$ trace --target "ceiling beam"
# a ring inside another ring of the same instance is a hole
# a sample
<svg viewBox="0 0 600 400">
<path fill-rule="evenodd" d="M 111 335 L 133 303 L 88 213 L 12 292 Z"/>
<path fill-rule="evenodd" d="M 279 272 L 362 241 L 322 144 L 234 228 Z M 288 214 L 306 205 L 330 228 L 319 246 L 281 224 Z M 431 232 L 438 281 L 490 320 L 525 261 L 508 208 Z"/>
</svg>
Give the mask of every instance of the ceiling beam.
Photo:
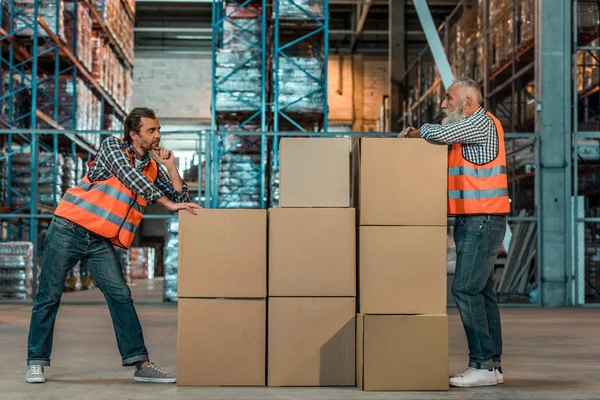
<svg viewBox="0 0 600 400">
<path fill-rule="evenodd" d="M 414 4 L 420 21 L 436 65 L 440 74 L 443 84 L 446 89 L 450 86 L 454 78 L 453 73 L 443 46 L 441 42 L 440 36 L 434 22 L 426 0 L 414 0 Z"/>
<path fill-rule="evenodd" d="M 352 53 L 356 45 L 356 42 L 363 30 L 369 10 L 374 0 L 367 0 L 365 4 L 360 8 L 362 8 L 360 17 L 356 31 L 353 37 L 352 36 L 349 52 Z"/>
<path fill-rule="evenodd" d="M 153 27 L 149 27 L 134 27 L 134 32 L 150 32 L 155 33 L 153 32 L 176 33 L 212 33 L 212 28 L 204 28 L 196 27 L 192 28 L 188 27 L 159 27 L 161 26 Z"/>
</svg>

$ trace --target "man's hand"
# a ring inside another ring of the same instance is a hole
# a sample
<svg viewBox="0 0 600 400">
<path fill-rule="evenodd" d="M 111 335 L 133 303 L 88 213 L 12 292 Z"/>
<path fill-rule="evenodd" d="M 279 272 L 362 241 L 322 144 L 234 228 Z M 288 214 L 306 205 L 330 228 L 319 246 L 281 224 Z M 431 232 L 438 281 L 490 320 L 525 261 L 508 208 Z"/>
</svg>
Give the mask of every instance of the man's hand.
<svg viewBox="0 0 600 400">
<path fill-rule="evenodd" d="M 420 129 L 417 129 L 413 127 L 408 127 L 403 130 L 403 132 L 402 130 L 398 136 L 400 138 L 420 138 Z"/>
<path fill-rule="evenodd" d="M 163 196 L 156 201 L 170 211 L 175 212 L 182 210 L 185 210 L 191 214 L 196 215 L 195 209 L 202 209 L 202 207 L 197 204 L 184 202 L 182 203 L 177 203 L 170 200 L 165 196 Z"/>
<path fill-rule="evenodd" d="M 175 162 L 175 157 L 172 151 L 165 149 L 160 148 L 157 150 L 152 150 L 153 153 L 157 161 L 164 165 L 168 169 L 176 167 Z"/>
</svg>

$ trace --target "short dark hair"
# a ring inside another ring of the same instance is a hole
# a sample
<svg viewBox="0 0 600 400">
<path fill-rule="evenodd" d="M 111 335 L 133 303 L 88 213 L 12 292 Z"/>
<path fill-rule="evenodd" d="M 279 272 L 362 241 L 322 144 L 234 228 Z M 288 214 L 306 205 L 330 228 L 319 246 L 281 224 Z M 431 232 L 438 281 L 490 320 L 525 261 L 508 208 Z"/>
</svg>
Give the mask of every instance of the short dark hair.
<svg viewBox="0 0 600 400">
<path fill-rule="evenodd" d="M 141 107 L 133 108 L 127 116 L 124 123 L 124 141 L 131 143 L 131 133 L 132 131 L 139 134 L 142 123 L 141 118 L 157 119 L 155 113 L 152 109 L 148 108 Z"/>
</svg>

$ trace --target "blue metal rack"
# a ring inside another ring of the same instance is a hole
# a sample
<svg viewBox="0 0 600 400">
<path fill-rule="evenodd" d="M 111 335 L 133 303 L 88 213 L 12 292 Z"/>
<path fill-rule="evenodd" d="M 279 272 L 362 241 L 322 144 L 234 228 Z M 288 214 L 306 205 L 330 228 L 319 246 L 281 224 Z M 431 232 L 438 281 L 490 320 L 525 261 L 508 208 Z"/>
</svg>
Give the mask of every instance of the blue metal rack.
<svg viewBox="0 0 600 400">
<path fill-rule="evenodd" d="M 213 49 L 212 132 L 207 136 L 206 153 L 206 207 L 239 207 L 264 208 L 277 203 L 278 136 L 267 136 L 264 132 L 296 131 L 300 132 L 327 131 L 327 117 L 328 1 L 276 0 L 268 11 L 266 0 L 247 0 L 242 2 L 220 1 L 213 3 Z M 236 135 L 232 132 L 257 132 L 257 135 Z M 253 166 L 248 170 L 240 171 L 231 166 Z M 266 32 L 273 32 L 273 37 L 268 36 Z"/>
<path fill-rule="evenodd" d="M 240 207 L 245 208 L 264 207 L 266 196 L 266 174 L 267 138 L 259 133 L 268 130 L 267 87 L 267 0 L 246 0 L 242 2 L 230 1 L 213 1 L 212 20 L 213 35 L 212 42 L 212 132 L 207 136 L 206 151 L 206 168 L 205 185 L 207 194 L 205 202 L 207 207 L 215 208 Z M 257 132 L 257 135 L 234 135 L 226 133 L 233 130 L 244 132 Z"/>
<path fill-rule="evenodd" d="M 297 0 L 275 0 L 274 5 L 274 46 L 273 55 L 274 69 L 273 77 L 274 131 L 288 130 L 309 131 L 327 131 L 327 70 L 329 46 L 328 41 L 328 0 L 316 3 Z M 288 84 L 287 74 L 290 78 L 292 85 Z"/>
<path fill-rule="evenodd" d="M 274 17 L 273 84 L 274 132 L 288 131 L 311 132 L 328 132 L 328 116 L 327 83 L 329 43 L 328 37 L 329 27 L 329 0 L 313 2 L 305 0 L 274 0 Z M 272 156 L 269 180 L 270 190 L 270 207 L 278 206 L 279 194 L 279 137 L 275 135 L 272 142 Z"/>
<path fill-rule="evenodd" d="M 0 17 L 0 96 L 0 148 L 7 150 L 0 154 L 0 163 L 4 164 L 5 176 L 0 178 L 0 186 L 4 186 L 6 194 L 0 201 L 0 228 L 4 226 L 3 240 L 27 240 L 34 243 L 34 265 L 37 266 L 38 230 L 47 223 L 60 197 L 60 177 L 63 171 L 59 169 L 60 152 L 75 160 L 78 156 L 89 159 L 96 150 L 95 146 L 84 137 L 87 132 L 77 132 L 78 85 L 85 85 L 100 102 L 102 114 L 113 114 L 122 120 L 125 116 L 125 110 L 92 75 L 91 65 L 84 65 L 77 53 L 78 4 L 83 4 L 94 23 L 94 29 L 99 30 L 119 57 L 122 53 L 90 0 L 70 0 L 74 7 L 72 22 L 75 27 L 74 36 L 68 45 L 62 30 L 64 20 L 62 0 L 33 0 L 29 1 L 7 0 L 2 2 Z M 67 84 L 73 100 L 64 104 L 60 98 L 60 84 Z M 40 184 L 40 172 L 51 176 L 51 190 Z M 15 183 L 19 180 L 27 182 L 29 190 L 25 193 L 15 190 Z M 23 167 L 26 158 L 28 165 L 27 170 L 12 172 L 17 158 Z M 131 66 L 125 58 L 121 59 L 126 68 Z M 46 200 L 42 202 L 41 189 L 45 194 Z M 102 116 L 98 128 L 102 130 Z"/>
</svg>

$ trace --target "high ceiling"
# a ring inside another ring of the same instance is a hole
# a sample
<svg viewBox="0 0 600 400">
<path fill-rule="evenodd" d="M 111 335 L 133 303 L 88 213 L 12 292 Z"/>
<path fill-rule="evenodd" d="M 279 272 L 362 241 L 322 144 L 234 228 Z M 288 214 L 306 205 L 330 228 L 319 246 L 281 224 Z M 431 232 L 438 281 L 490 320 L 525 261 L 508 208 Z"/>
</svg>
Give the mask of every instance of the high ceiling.
<svg viewBox="0 0 600 400">
<path fill-rule="evenodd" d="M 135 50 L 138 55 L 147 54 L 211 54 L 211 36 L 212 0 L 163 1 L 157 0 L 136 0 Z M 389 3 L 385 0 L 372 0 L 362 32 L 356 40 L 354 51 L 360 54 L 387 55 L 388 43 L 388 13 Z M 353 37 L 356 37 L 356 27 L 360 18 L 356 1 L 346 0 L 330 0 L 330 35 L 330 53 L 349 53 Z M 408 0 L 405 7 L 406 50 L 409 61 L 425 47 L 426 41 L 412 1 Z M 457 4 L 458 0 L 430 0 L 428 3 L 436 24 L 440 25 Z"/>
</svg>

